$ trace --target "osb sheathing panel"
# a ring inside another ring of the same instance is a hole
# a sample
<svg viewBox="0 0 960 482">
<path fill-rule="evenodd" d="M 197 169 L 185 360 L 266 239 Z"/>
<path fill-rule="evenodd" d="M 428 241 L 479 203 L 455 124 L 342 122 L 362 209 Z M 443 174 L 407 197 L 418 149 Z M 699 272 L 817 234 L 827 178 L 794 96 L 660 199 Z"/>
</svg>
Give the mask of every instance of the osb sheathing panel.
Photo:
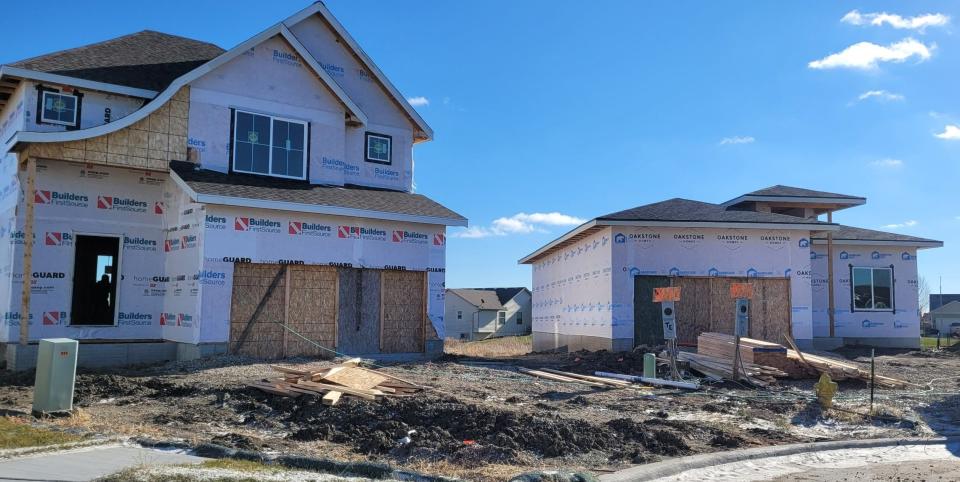
<svg viewBox="0 0 960 482">
<path fill-rule="evenodd" d="M 423 351 L 423 330 L 425 311 L 424 272 L 392 271 L 382 271 L 382 278 L 382 352 L 389 353 L 418 352 Z"/>
<path fill-rule="evenodd" d="M 84 140 L 55 143 L 34 143 L 25 149 L 21 156 L 48 159 L 74 161 L 92 164 L 138 168 L 161 171 L 168 171 L 170 160 L 187 160 L 187 148 L 189 97 L 189 87 L 183 87 L 178 91 L 163 105 L 143 119 L 128 127 L 112 133 Z"/>
<path fill-rule="evenodd" d="M 379 345 L 380 329 L 380 271 L 371 269 L 339 268 L 339 296 L 338 351 L 349 355 L 378 353 L 380 349 Z"/>
<path fill-rule="evenodd" d="M 325 350 L 291 333 L 287 334 L 285 356 L 315 356 L 332 357 L 337 335 L 337 270 L 334 266 L 289 266 L 290 286 L 287 313 L 288 326 L 300 334 L 326 348 Z"/>
<path fill-rule="evenodd" d="M 753 297 L 750 301 L 749 322 L 749 337 L 782 344 L 782 334 L 790 332 L 791 303 L 790 298 L 790 280 L 785 278 L 705 277 L 673 277 L 670 285 L 681 287 L 681 301 L 677 302 L 677 320 L 678 342 L 682 344 L 695 344 L 697 336 L 704 332 L 716 332 L 733 334 L 735 317 L 735 300 L 730 297 L 730 285 L 735 282 L 740 283 L 747 282 L 753 286 Z"/>
<path fill-rule="evenodd" d="M 286 280 L 279 265 L 251 264 L 236 264 L 234 270 L 231 310 L 230 343 L 229 349 L 231 353 L 239 354 L 261 358 L 278 358 L 283 356 L 284 329 L 280 323 L 284 321 Z M 266 300 L 264 306 L 254 319 L 254 314 L 262 300 Z M 268 290 L 276 278 L 276 283 L 272 291 Z M 245 339 L 242 335 L 249 325 Z"/>
</svg>

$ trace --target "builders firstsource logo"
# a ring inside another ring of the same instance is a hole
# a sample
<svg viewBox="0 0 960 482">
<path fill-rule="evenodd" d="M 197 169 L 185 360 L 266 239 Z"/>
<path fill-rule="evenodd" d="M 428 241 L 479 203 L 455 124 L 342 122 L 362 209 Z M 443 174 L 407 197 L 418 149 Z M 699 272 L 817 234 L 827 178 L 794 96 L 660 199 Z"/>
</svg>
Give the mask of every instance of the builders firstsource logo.
<svg viewBox="0 0 960 482">
<path fill-rule="evenodd" d="M 433 245 L 438 246 L 445 246 L 446 241 L 445 238 L 445 234 L 443 233 L 436 233 L 433 237 Z"/>
<path fill-rule="evenodd" d="M 181 238 L 174 238 L 172 239 L 168 239 L 164 241 L 164 252 L 172 252 L 177 251 L 181 249 Z"/>
<path fill-rule="evenodd" d="M 210 215 L 209 214 L 205 216 L 205 225 L 206 229 L 213 230 L 225 230 L 227 225 L 227 218 L 222 216 Z"/>
<path fill-rule="evenodd" d="M 137 312 L 129 311 L 131 312 L 120 312 L 118 315 L 118 324 L 122 326 L 148 326 L 152 324 L 153 320 L 153 315 L 149 313 Z"/>
<path fill-rule="evenodd" d="M 146 213 L 148 206 L 147 202 L 131 198 L 112 196 L 97 196 L 97 209 L 137 213 Z"/>
<path fill-rule="evenodd" d="M 402 230 L 394 230 L 393 232 L 392 241 L 398 243 L 423 244 L 427 244 L 429 238 L 427 234 L 417 232 Z"/>
<path fill-rule="evenodd" d="M 44 190 L 36 190 L 34 199 L 35 203 L 42 205 L 85 208 L 89 206 L 89 200 L 87 196 L 79 193 Z"/>
<path fill-rule="evenodd" d="M 280 233 L 281 231 L 281 222 L 263 218 L 243 217 L 235 217 L 234 229 L 237 231 L 249 232 Z"/>
<path fill-rule="evenodd" d="M 194 324 L 193 316 L 189 314 L 184 313 L 180 313 L 177 315 L 176 324 L 177 326 L 192 327 Z"/>
<path fill-rule="evenodd" d="M 49 246 L 64 247 L 73 245 L 73 238 L 72 234 L 65 232 L 46 232 L 44 236 L 44 245 Z"/>
<path fill-rule="evenodd" d="M 290 221 L 288 224 L 288 234 L 298 236 L 328 237 L 332 237 L 333 228 L 332 226 L 323 224 L 297 221 Z"/>
<path fill-rule="evenodd" d="M 43 312 L 42 319 L 42 325 L 61 325 L 65 323 L 67 319 L 67 313 L 62 311 L 50 311 L 46 312 Z"/>
<path fill-rule="evenodd" d="M 147 251 L 154 252 L 158 250 L 158 242 L 155 240 L 137 236 L 133 237 L 123 236 L 124 250 L 141 251 Z"/>
<path fill-rule="evenodd" d="M 355 239 L 372 240 L 385 241 L 387 237 L 387 232 L 381 229 L 352 226 L 338 226 L 338 237 L 344 239 Z"/>
</svg>

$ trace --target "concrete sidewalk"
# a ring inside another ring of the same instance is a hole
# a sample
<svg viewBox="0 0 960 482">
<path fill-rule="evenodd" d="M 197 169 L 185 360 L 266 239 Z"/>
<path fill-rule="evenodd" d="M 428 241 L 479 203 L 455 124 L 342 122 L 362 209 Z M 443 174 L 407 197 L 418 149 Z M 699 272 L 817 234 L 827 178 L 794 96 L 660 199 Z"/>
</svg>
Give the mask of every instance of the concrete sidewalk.
<svg viewBox="0 0 960 482">
<path fill-rule="evenodd" d="M 77 482 L 88 481 L 120 471 L 126 468 L 144 465 L 199 463 L 207 459 L 172 451 L 164 451 L 140 447 L 110 444 L 56 452 L 48 452 L 5 460 L 0 460 L 0 481 L 15 481 L 19 482 L 32 481 L 62 481 Z"/>
</svg>

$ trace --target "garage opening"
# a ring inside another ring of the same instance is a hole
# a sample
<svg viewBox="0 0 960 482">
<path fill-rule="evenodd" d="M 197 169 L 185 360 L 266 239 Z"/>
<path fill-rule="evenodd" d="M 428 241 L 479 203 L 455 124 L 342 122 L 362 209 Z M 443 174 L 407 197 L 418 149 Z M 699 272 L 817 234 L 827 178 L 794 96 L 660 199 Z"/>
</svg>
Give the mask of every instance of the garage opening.
<svg viewBox="0 0 960 482">
<path fill-rule="evenodd" d="M 635 344 L 652 346 L 664 343 L 658 304 L 651 302 L 654 287 L 681 286 L 681 300 L 676 303 L 677 321 L 677 340 L 679 344 L 691 346 L 696 345 L 698 335 L 704 332 L 715 332 L 733 334 L 735 319 L 735 301 L 730 298 L 730 284 L 735 283 L 751 283 L 754 295 L 750 302 L 749 321 L 749 337 L 779 343 L 783 342 L 783 334 L 791 332 L 791 293 L 790 278 L 707 277 L 696 277 L 636 276 L 634 282 L 634 308 Z"/>
<path fill-rule="evenodd" d="M 118 271 L 120 238 L 116 237 L 81 235 L 77 235 L 75 241 L 75 250 L 71 314 L 71 325 L 115 325 L 117 280 L 115 275 Z"/>
</svg>

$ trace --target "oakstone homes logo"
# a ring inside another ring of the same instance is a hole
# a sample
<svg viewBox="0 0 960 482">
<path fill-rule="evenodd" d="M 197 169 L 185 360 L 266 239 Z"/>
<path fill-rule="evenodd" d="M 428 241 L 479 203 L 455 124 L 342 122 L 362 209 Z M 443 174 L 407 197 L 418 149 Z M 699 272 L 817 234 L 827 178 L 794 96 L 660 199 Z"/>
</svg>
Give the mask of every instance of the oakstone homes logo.
<svg viewBox="0 0 960 482">
<path fill-rule="evenodd" d="M 746 269 L 744 274 L 748 277 L 766 277 L 773 276 L 773 272 L 769 271 L 761 271 L 751 267 L 751 268 Z"/>
<path fill-rule="evenodd" d="M 272 52 L 272 59 L 279 64 L 296 67 L 301 67 L 302 65 L 299 56 L 293 53 L 275 49 Z"/>
<path fill-rule="evenodd" d="M 773 233 L 768 234 L 759 235 L 759 239 L 762 244 L 769 249 L 778 250 L 787 247 L 791 241 L 791 237 L 788 235 Z M 809 246 L 809 241 L 805 238 L 798 241 L 798 246 L 802 248 Z"/>
<path fill-rule="evenodd" d="M 71 233 L 63 232 L 46 232 L 44 235 L 44 246 L 65 247 L 73 246 L 73 236 Z"/>
<path fill-rule="evenodd" d="M 64 311 L 47 311 L 42 313 L 42 325 L 49 325 L 53 326 L 58 325 L 62 325 L 66 324 L 67 320 L 67 313 Z"/>
<path fill-rule="evenodd" d="M 128 212 L 139 213 L 147 213 L 148 202 L 133 199 L 115 196 L 97 196 L 97 209 Z"/>
<path fill-rule="evenodd" d="M 73 192 L 68 192 L 44 190 L 36 190 L 34 199 L 35 203 L 42 205 L 47 205 L 65 207 L 71 207 L 86 208 L 89 204 L 89 198 L 85 195 Z"/>
<path fill-rule="evenodd" d="M 727 276 L 732 276 L 736 275 L 736 271 L 722 271 L 715 267 L 711 267 L 707 272 L 708 276 L 714 277 Z"/>
<path fill-rule="evenodd" d="M 843 260 L 859 258 L 862 255 L 858 253 L 850 253 L 845 251 L 841 251 L 839 254 L 839 258 Z"/>
<path fill-rule="evenodd" d="M 338 227 L 338 238 L 347 239 L 353 239 L 374 240 L 385 241 L 387 236 L 387 232 L 381 229 L 352 226 L 341 226 Z"/>
<path fill-rule="evenodd" d="M 743 244 L 750 240 L 750 236 L 745 234 L 717 234 L 716 238 L 723 246 L 730 250 L 737 250 L 743 246 Z"/>
<path fill-rule="evenodd" d="M 328 237 L 332 236 L 333 228 L 332 226 L 323 224 L 297 221 L 289 221 L 288 226 L 288 235 L 321 237 Z"/>
<path fill-rule="evenodd" d="M 263 218 L 243 217 L 235 217 L 234 229 L 237 231 L 250 232 L 273 233 L 281 233 L 281 222 Z"/>
<path fill-rule="evenodd" d="M 402 230 L 394 230 L 392 236 L 392 241 L 396 243 L 423 244 L 427 244 L 429 238 L 427 234 L 417 232 Z"/>
<path fill-rule="evenodd" d="M 892 254 L 888 253 L 882 253 L 877 251 L 873 251 L 870 256 L 872 260 L 879 260 L 889 258 L 893 256 Z"/>
<path fill-rule="evenodd" d="M 123 236 L 124 250 L 137 251 L 145 251 L 154 252 L 158 251 L 158 242 L 155 240 L 137 236 L 131 237 Z"/>
<path fill-rule="evenodd" d="M 815 251 L 811 250 L 810 253 L 810 259 L 813 260 L 824 259 L 828 256 L 824 253 L 818 253 Z"/>
<path fill-rule="evenodd" d="M 861 327 L 867 329 L 883 326 L 884 324 L 885 323 L 881 322 L 872 321 L 868 319 L 864 319 L 861 323 Z"/>
<path fill-rule="evenodd" d="M 148 326 L 153 324 L 153 314 L 147 313 L 130 311 L 128 312 L 120 312 L 118 315 L 118 325 L 123 326 Z"/>
<path fill-rule="evenodd" d="M 673 239 L 679 243 L 683 247 L 687 249 L 694 249 L 705 240 L 705 235 L 697 233 L 673 233 Z"/>
<path fill-rule="evenodd" d="M 661 238 L 661 234 L 654 232 L 633 232 L 635 233 L 630 233 L 624 236 L 621 232 L 617 234 L 624 237 L 622 241 L 618 241 L 616 235 L 614 241 L 616 243 L 624 243 L 628 241 L 633 245 L 641 249 L 648 249 L 654 246 Z"/>
<path fill-rule="evenodd" d="M 909 329 L 916 326 L 912 324 L 901 320 L 894 320 L 893 324 L 893 328 L 896 329 Z"/>
<path fill-rule="evenodd" d="M 207 214 L 205 217 L 205 228 L 211 230 L 225 230 L 227 225 L 227 219 L 226 217 Z"/>
</svg>

